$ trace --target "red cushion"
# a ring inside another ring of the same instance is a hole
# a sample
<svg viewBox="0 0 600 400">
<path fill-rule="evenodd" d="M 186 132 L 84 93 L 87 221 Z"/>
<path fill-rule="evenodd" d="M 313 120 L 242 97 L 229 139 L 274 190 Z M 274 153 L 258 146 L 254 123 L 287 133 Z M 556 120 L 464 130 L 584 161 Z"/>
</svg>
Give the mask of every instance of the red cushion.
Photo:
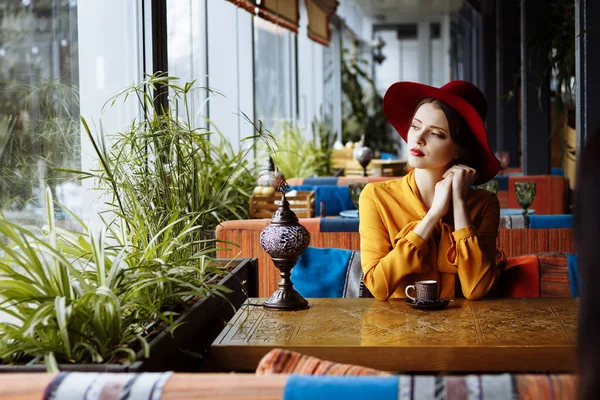
<svg viewBox="0 0 600 400">
<path fill-rule="evenodd" d="M 540 282 L 539 261 L 537 256 L 533 255 L 513 257 L 507 259 L 507 263 L 504 271 L 497 280 L 495 285 L 489 295 L 491 297 L 509 297 L 516 298 L 520 297 L 535 298 L 540 297 Z"/>
</svg>

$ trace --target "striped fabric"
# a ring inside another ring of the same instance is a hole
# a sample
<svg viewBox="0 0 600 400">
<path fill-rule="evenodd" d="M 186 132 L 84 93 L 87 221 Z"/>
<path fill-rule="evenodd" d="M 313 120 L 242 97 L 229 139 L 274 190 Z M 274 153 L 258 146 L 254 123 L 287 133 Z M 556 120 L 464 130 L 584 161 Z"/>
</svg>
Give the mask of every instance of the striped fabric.
<svg viewBox="0 0 600 400">
<path fill-rule="evenodd" d="M 158 373 L 93 373 L 71 372 L 61 372 L 48 385 L 43 396 L 43 400 L 157 400 L 161 398 L 164 387 L 173 374 L 172 372 Z"/>
<path fill-rule="evenodd" d="M 321 360 L 317 358 L 286 350 L 274 349 L 264 356 L 257 368 L 256 375 L 291 374 L 286 385 L 284 399 L 292 399 L 309 398 L 313 400 L 339 398 L 373 398 L 361 396 L 362 392 L 353 392 L 354 396 L 342 397 L 335 395 L 365 385 L 377 387 L 382 391 L 377 399 L 404 400 L 468 400 L 483 399 L 487 400 L 540 399 L 576 399 L 576 376 L 566 374 L 472 374 L 459 376 L 409 375 L 391 375 L 387 373 L 355 365 L 342 364 Z"/>
<path fill-rule="evenodd" d="M 373 375 L 380 376 L 389 376 L 390 374 L 382 371 L 355 365 L 336 363 L 322 360 L 318 358 L 291 351 L 280 349 L 273 349 L 262 358 L 257 367 L 256 371 L 256 375 L 283 374 L 317 375 L 352 376 L 369 376 Z"/>
<path fill-rule="evenodd" d="M 577 293 L 572 293 L 569 277 L 569 273 L 568 254 L 561 252 L 553 252 L 549 253 L 542 253 L 536 254 L 538 258 L 540 267 L 540 288 L 542 297 L 569 297 Z"/>
<path fill-rule="evenodd" d="M 575 375 L 557 374 L 522 374 L 520 375 L 515 375 L 515 385 L 518 395 L 518 399 L 526 400 L 541 399 L 559 399 L 564 400 L 577 399 L 576 390 L 577 392 L 577 379 Z"/>
<path fill-rule="evenodd" d="M 230 244 L 229 250 L 217 250 L 217 258 L 254 257 L 258 258 L 259 297 L 269 297 L 277 287 L 277 283 L 280 277 L 279 272 L 272 262 L 270 258 L 260 245 L 260 233 L 262 229 L 254 225 L 252 229 L 247 229 L 244 221 L 229 221 L 223 223 L 216 231 L 216 238 L 238 244 L 239 248 Z M 560 252 L 574 253 L 574 241 L 572 229 L 564 228 L 556 229 L 500 229 L 496 247 L 500 249 L 509 257 L 553 251 Z M 310 246 L 360 250 L 360 236 L 358 232 L 320 232 L 319 227 L 315 225 L 320 219 L 315 218 L 300 221 L 311 233 Z M 555 293 L 556 287 L 552 277 L 548 275 L 548 287 L 545 293 Z M 264 219 L 260 226 L 265 226 L 270 222 Z M 570 297 L 568 278 L 565 282 Z M 541 287 L 543 293 L 545 288 Z M 240 223 L 238 228 L 236 223 Z"/>
</svg>

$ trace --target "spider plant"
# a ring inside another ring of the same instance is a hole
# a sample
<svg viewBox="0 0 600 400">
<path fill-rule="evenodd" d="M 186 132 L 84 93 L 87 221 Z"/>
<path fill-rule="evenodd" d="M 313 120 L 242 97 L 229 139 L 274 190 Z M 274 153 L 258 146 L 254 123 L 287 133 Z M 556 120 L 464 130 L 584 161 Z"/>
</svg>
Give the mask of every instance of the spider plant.
<svg viewBox="0 0 600 400">
<path fill-rule="evenodd" d="M 147 357 L 149 350 L 147 335 L 164 328 L 175 329 L 173 322 L 185 306 L 184 302 L 192 297 L 201 298 L 213 294 L 222 295 L 227 289 L 216 284 L 214 277 L 221 276 L 222 269 L 215 267 L 205 252 L 188 252 L 187 258 L 174 258 L 172 249 L 179 243 L 191 242 L 186 238 L 195 229 L 192 222 L 175 237 L 171 236 L 175 225 L 181 222 L 179 216 L 173 216 L 163 229 L 170 240 L 160 242 L 141 226 L 135 232 L 125 229 L 126 223 L 121 220 L 121 230 L 112 223 L 96 235 L 79 219 L 71 213 L 81 226 L 82 233 L 57 228 L 54 222 L 54 206 L 51 191 L 47 189 L 45 199 L 47 211 L 47 224 L 43 229 L 44 235 L 8 221 L 0 215 L 0 313 L 10 315 L 13 320 L 0 323 L 0 360 L 5 363 L 44 362 L 50 371 L 57 371 L 59 363 L 97 363 L 108 362 L 131 363 L 136 358 L 135 347 L 143 349 Z"/>
<path fill-rule="evenodd" d="M 0 357 L 5 362 L 29 361 L 34 362 L 44 360 L 50 370 L 55 370 L 57 360 L 72 362 L 100 362 L 120 356 L 133 360 L 135 354 L 128 344 L 136 339 L 145 345 L 145 340 L 139 335 L 142 330 L 125 309 L 132 306 L 123 304 L 119 295 L 126 278 L 123 269 L 124 253 L 108 249 L 102 239 L 102 232 L 97 238 L 88 233 L 71 233 L 63 238 L 59 228 L 55 227 L 51 190 L 46 189 L 47 225 L 44 229 L 45 234 L 42 238 L 34 231 L 8 221 L 0 215 L 0 311 L 13 317 L 13 322 L 0 322 L 2 342 Z"/>
<path fill-rule="evenodd" d="M 219 131 L 208 121 L 212 130 L 196 127 L 189 100 L 195 91 L 208 89 L 195 86 L 195 82 L 188 82 L 180 86 L 177 78 L 155 75 L 147 77 L 142 83 L 127 88 L 110 100 L 105 106 L 114 106 L 118 101 L 133 97 L 138 100 L 144 115 L 142 119 L 133 121 L 124 131 L 106 136 L 102 133 L 98 139 L 92 133 L 86 120 L 82 118 L 83 127 L 94 148 L 101 167 L 91 173 L 78 172 L 82 178 L 96 178 L 100 187 L 109 193 L 109 212 L 114 212 L 124 219 L 128 231 L 137 231 L 141 225 L 149 226 L 151 238 L 156 236 L 156 243 L 168 243 L 180 233 L 193 226 L 198 228 L 187 239 L 191 243 L 183 242 L 171 249 L 174 258 L 181 259 L 178 253 L 190 246 L 194 249 L 203 248 L 208 242 L 202 240 L 206 234 L 223 220 L 248 218 L 248 202 L 258 174 L 258 169 L 253 161 L 248 160 L 248 156 L 258 141 L 264 141 L 269 148 L 274 140 L 269 132 L 262 129 L 262 125 L 254 126 L 256 134 L 243 140 L 250 144 L 240 151 L 235 151 Z M 169 104 L 166 109 L 155 109 L 154 99 L 150 94 L 158 87 L 168 88 Z M 177 221 L 173 221 L 174 214 L 180 217 Z"/>
</svg>

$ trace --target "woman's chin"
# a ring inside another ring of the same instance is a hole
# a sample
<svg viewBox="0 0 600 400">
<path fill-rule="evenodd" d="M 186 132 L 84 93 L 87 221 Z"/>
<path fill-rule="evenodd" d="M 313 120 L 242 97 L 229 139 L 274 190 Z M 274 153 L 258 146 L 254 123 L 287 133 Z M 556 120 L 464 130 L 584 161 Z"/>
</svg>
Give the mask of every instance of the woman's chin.
<svg viewBox="0 0 600 400">
<path fill-rule="evenodd" d="M 413 168 L 427 168 L 429 163 L 427 163 L 424 159 L 423 161 L 423 157 L 418 157 L 410 155 L 408 157 L 408 165 Z"/>
</svg>

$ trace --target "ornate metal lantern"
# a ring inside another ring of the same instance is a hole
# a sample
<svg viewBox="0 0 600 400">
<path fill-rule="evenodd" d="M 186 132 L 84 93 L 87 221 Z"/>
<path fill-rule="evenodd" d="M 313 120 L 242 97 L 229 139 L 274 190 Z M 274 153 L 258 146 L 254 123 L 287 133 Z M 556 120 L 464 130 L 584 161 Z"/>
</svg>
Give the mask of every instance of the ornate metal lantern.
<svg viewBox="0 0 600 400">
<path fill-rule="evenodd" d="M 262 247 L 271 257 L 275 265 L 280 271 L 281 278 L 278 284 L 278 288 L 264 304 L 264 308 L 279 310 L 296 310 L 308 308 L 308 301 L 301 296 L 294 288 L 291 279 L 291 271 L 302 253 L 306 250 L 310 241 L 310 235 L 306 228 L 300 224 L 298 218 L 290 208 L 284 193 L 290 191 L 287 182 L 281 181 L 276 190 L 282 193 L 282 200 L 280 206 L 274 213 L 269 225 L 262 230 L 260 237 L 260 242 Z"/>
</svg>

